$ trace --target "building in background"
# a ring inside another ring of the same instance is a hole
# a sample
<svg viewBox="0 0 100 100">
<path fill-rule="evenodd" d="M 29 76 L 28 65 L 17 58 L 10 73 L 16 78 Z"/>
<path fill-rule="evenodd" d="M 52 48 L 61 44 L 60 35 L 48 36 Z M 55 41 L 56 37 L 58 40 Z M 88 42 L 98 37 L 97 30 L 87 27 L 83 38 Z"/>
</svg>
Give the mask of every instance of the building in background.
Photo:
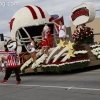
<svg viewBox="0 0 100 100">
<path fill-rule="evenodd" d="M 7 42 L 7 40 L 5 40 L 1 42 L 0 45 L 0 50 L 5 50 L 4 46 Z"/>
</svg>

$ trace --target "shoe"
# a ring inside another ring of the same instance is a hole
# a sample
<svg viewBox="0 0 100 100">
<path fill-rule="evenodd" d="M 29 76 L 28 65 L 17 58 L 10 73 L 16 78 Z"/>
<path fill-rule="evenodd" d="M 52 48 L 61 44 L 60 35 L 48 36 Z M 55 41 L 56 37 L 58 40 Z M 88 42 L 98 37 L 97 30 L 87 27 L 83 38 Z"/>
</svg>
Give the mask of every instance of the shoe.
<svg viewBox="0 0 100 100">
<path fill-rule="evenodd" d="M 2 80 L 1 83 L 7 83 L 7 80 Z"/>
<path fill-rule="evenodd" d="M 20 84 L 20 80 L 19 82 L 18 80 L 16 84 Z"/>
</svg>

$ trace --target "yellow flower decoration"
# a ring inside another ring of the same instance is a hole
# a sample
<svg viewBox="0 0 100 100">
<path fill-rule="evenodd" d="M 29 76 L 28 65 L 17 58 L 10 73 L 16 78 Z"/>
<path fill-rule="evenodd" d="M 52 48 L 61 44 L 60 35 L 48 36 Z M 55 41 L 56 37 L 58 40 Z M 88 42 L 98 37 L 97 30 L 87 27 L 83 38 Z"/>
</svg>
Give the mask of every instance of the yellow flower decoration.
<svg viewBox="0 0 100 100">
<path fill-rule="evenodd" d="M 70 58 L 71 57 L 75 57 L 74 52 L 74 50 L 70 49 L 68 51 L 68 57 Z"/>
<path fill-rule="evenodd" d="M 71 43 L 70 40 L 66 46 L 68 46 L 68 49 L 73 49 L 73 47 L 74 43 Z"/>
<path fill-rule="evenodd" d="M 60 48 L 63 47 L 65 47 L 64 43 L 66 42 L 61 40 L 60 41 L 58 45 Z"/>
</svg>

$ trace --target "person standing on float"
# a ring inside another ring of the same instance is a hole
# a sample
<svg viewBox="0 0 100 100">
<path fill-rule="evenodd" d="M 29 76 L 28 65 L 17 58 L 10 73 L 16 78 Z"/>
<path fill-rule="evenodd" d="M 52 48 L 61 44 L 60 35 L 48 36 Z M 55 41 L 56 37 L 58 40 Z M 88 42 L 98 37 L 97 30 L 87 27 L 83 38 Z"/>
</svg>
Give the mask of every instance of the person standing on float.
<svg viewBox="0 0 100 100">
<path fill-rule="evenodd" d="M 66 27 L 63 22 L 64 21 L 59 21 L 59 24 L 58 24 L 54 22 L 54 24 L 58 26 L 59 30 L 59 34 L 58 32 L 59 36 L 59 39 L 65 41 L 66 41 L 66 37 L 68 37 L 68 35 L 66 33 Z"/>
<path fill-rule="evenodd" d="M 49 47 L 52 48 L 53 46 L 53 44 L 51 32 L 51 28 L 49 27 L 48 26 L 48 31 L 46 32 L 48 43 Z"/>
<path fill-rule="evenodd" d="M 47 24 L 46 22 L 44 28 L 43 26 L 42 35 L 42 44 L 43 44 L 42 48 L 42 52 L 47 54 L 49 57 L 49 52 L 48 51 L 49 47 L 53 47 L 52 44 L 52 37 L 50 32 L 50 28 Z"/>
</svg>

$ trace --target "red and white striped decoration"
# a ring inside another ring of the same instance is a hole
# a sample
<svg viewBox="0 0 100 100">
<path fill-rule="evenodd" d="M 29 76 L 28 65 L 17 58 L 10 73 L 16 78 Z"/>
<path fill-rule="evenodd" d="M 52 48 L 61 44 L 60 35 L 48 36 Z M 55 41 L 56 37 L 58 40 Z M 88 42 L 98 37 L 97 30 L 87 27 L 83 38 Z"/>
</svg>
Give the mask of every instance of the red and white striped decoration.
<svg viewBox="0 0 100 100">
<path fill-rule="evenodd" d="M 15 13 L 10 22 L 10 27 L 11 37 L 14 41 L 15 39 L 17 30 L 21 28 L 22 27 L 36 26 L 39 25 L 46 23 L 48 23 L 50 18 L 50 15 L 45 11 L 41 8 L 37 6 L 27 5 L 29 6 L 26 6 L 20 9 Z M 22 50 L 22 47 L 21 46 L 17 46 L 17 51 L 19 54 Z M 21 33 L 21 35 L 23 34 L 25 33 Z M 37 33 L 33 33 L 31 34 L 35 34 Z M 20 44 L 20 43 L 21 42 L 17 43 Z"/>
<path fill-rule="evenodd" d="M 10 53 L 11 54 L 15 53 L 15 51 L 9 51 L 7 52 L 3 50 L 0 50 L 0 54 L 6 54 Z"/>
<path fill-rule="evenodd" d="M 49 22 L 50 16 L 48 13 L 38 6 L 33 6 L 27 5 L 29 6 L 26 6 L 20 9 L 15 13 L 10 22 L 10 30 L 12 34 L 12 36 L 11 34 L 12 38 L 15 38 L 15 34 L 18 29 L 22 27 L 34 25 L 35 25 L 39 24 L 38 25 L 42 24 L 47 23 Z"/>
<path fill-rule="evenodd" d="M 17 67 L 16 56 L 15 56 L 11 54 L 10 53 L 7 57 L 7 67 Z"/>
</svg>

